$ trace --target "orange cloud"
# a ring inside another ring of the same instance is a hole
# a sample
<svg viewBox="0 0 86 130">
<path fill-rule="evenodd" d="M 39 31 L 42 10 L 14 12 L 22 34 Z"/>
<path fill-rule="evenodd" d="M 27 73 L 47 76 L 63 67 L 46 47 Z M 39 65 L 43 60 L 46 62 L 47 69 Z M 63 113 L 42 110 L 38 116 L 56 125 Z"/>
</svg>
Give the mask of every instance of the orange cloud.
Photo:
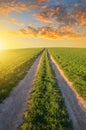
<svg viewBox="0 0 86 130">
<path fill-rule="evenodd" d="M 3 2 L 1 0 L 0 5 L 0 13 L 6 14 L 12 12 L 18 12 L 19 13 L 23 11 L 29 11 L 36 8 L 39 8 L 39 5 L 37 4 L 27 4 L 23 2 L 18 2 L 15 0 L 14 0 L 10 2 L 7 1 Z M 38 0 L 38 2 L 39 2 L 39 1 Z"/>
<path fill-rule="evenodd" d="M 28 26 L 30 27 L 25 28 L 27 29 L 22 29 L 15 32 L 11 32 L 9 33 L 13 36 L 17 36 L 30 37 L 41 38 L 50 39 L 54 39 L 52 40 L 57 39 L 59 38 L 59 34 L 56 34 L 58 33 L 53 30 L 49 28 L 43 27 L 42 27 L 38 29 L 37 30 L 32 27 Z"/>
<path fill-rule="evenodd" d="M 25 35 L 32 36 L 36 37 L 38 33 L 37 30 L 32 27 L 28 26 L 28 28 L 19 30 L 19 32 Z"/>
<path fill-rule="evenodd" d="M 34 4 L 39 4 L 37 5 L 45 4 L 46 1 L 50 1 L 48 0 L 31 0 L 31 3 Z"/>
<path fill-rule="evenodd" d="M 46 1 L 47 0 L 35 0 L 27 1 L 28 3 L 23 2 L 19 2 L 15 0 L 6 1 L 8 0 L 4 1 L 1 0 L 0 3 L 0 13 L 6 14 L 12 12 L 18 12 L 19 13 L 23 11 L 28 11 L 38 8 L 45 8 L 48 6 L 44 4 Z"/>
<path fill-rule="evenodd" d="M 11 18 L 13 19 L 10 19 L 10 22 L 18 26 L 25 26 L 25 24 L 17 21 L 15 18 Z"/>
<path fill-rule="evenodd" d="M 58 5 L 57 7 L 49 9 L 47 11 L 48 14 L 52 14 L 53 15 L 60 11 L 60 7 Z"/>
<path fill-rule="evenodd" d="M 82 26 L 86 26 L 86 7 L 82 12 L 80 16 L 80 22 Z"/>
<path fill-rule="evenodd" d="M 29 10 L 30 7 L 26 4 L 22 2 L 10 1 L 12 2 L 0 2 L 0 13 L 9 13 L 13 11 L 18 12 L 24 11 L 25 10 Z"/>
<path fill-rule="evenodd" d="M 53 26 L 56 26 L 54 25 L 50 27 L 48 27 L 46 26 L 38 28 L 38 29 L 33 28 L 35 27 L 29 26 L 27 28 L 19 30 L 15 32 L 10 33 L 15 36 L 20 36 L 29 37 L 42 38 L 55 40 L 65 38 L 63 37 L 68 38 L 73 38 L 71 39 L 80 38 L 86 38 L 86 36 L 85 35 L 81 35 L 77 33 L 74 32 L 73 28 L 67 25 L 68 26 L 59 27 L 58 25 L 57 28 Z"/>
<path fill-rule="evenodd" d="M 39 12 L 39 13 L 32 15 L 36 17 L 34 18 L 43 22 L 52 22 L 52 21 L 48 16 L 46 13 L 47 12 Z"/>
<path fill-rule="evenodd" d="M 36 29 L 32 24 L 27 27 L 23 29 L 21 29 L 16 32 L 12 32 L 12 35 L 16 35 L 15 36 L 19 34 L 20 37 L 20 35 L 30 37 L 39 37 L 52 39 L 56 39 L 65 37 L 76 38 L 81 38 L 86 36 L 86 7 L 81 5 L 80 3 L 74 5 L 73 8 L 72 8 L 67 5 L 66 6 L 64 5 L 57 4 L 56 6 L 50 5 L 48 5 L 49 0 L 29 0 L 26 2 L 20 2 L 16 0 L 4 0 L 4 2 L 0 2 L 0 13 L 9 13 L 14 11 L 16 12 L 29 11 L 33 9 L 37 9 L 35 14 L 33 14 L 33 17 L 38 20 L 47 23 L 51 23 L 47 26 L 41 27 L 39 27 Z M 18 20 L 13 18 L 10 20 L 6 22 L 8 22 L 12 23 L 18 26 L 24 26 L 24 23 L 17 21 Z M 54 22 L 57 25 L 53 25 Z M 2 24 L 2 20 L 0 23 L 1 24 Z M 39 9 L 40 7 L 40 11 Z M 44 24 L 43 22 L 42 24 Z M 38 26 L 38 24 L 36 25 Z"/>
<path fill-rule="evenodd" d="M 73 33 L 73 30 L 71 26 L 67 25 L 65 26 L 64 24 L 63 26 L 61 25 L 59 26 L 58 27 L 58 32 L 62 35 L 68 35 Z"/>
<path fill-rule="evenodd" d="M 58 11 L 59 13 L 60 7 L 57 6 L 57 7 L 49 9 L 45 9 L 44 11 L 39 12 L 35 14 L 32 15 L 35 16 L 35 20 L 36 19 L 43 22 L 52 22 L 53 21 L 52 16 L 53 18 L 54 14 L 55 16 Z"/>
</svg>

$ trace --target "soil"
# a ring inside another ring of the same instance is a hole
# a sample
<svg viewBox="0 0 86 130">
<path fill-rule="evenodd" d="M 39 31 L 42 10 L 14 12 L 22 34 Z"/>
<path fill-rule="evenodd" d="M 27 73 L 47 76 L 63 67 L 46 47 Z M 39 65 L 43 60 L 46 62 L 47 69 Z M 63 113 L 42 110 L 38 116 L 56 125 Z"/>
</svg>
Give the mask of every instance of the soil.
<svg viewBox="0 0 86 130">
<path fill-rule="evenodd" d="M 23 115 L 26 110 L 27 110 L 28 104 L 27 102 L 30 94 L 29 93 L 30 90 L 32 85 L 33 85 L 35 77 L 39 67 L 41 60 L 42 54 L 40 54 L 29 70 L 26 75 L 24 79 L 19 82 L 18 85 L 14 88 L 13 89 L 10 94 L 9 97 L 8 97 L 3 101 L 4 102 L 0 104 L 0 130 L 17 130 L 19 126 L 23 123 Z"/>
<path fill-rule="evenodd" d="M 60 89 L 65 102 L 65 105 L 67 109 L 69 116 L 69 117 L 72 121 L 73 125 L 73 129 L 76 130 L 86 130 L 86 100 L 82 99 L 79 95 L 74 88 L 73 83 L 70 82 L 66 77 L 64 73 L 60 68 L 59 66 L 51 55 L 49 53 L 50 61 L 51 65 L 55 73 L 56 79 Z"/>
<path fill-rule="evenodd" d="M 24 79 L 20 81 L 18 85 L 14 88 L 13 89 L 10 94 L 0 105 L 0 130 L 17 130 L 22 123 L 23 123 L 23 115 L 25 111 L 26 111 L 28 106 L 27 102 L 30 94 L 29 95 L 29 91 L 31 91 L 31 86 L 32 88 L 35 78 L 35 77 L 38 71 L 40 65 L 42 54 L 36 59 L 36 60 L 33 64 L 31 68 L 29 70 L 27 74 Z M 73 129 L 76 130 L 86 130 L 86 101 L 81 98 L 76 91 L 73 86 L 73 82 L 72 84 L 66 77 L 63 72 L 60 68 L 58 64 L 57 64 L 54 59 L 50 54 L 50 62 L 53 69 L 55 73 L 56 79 L 60 89 L 65 102 L 65 105 L 67 109 L 69 116 L 73 123 Z"/>
</svg>

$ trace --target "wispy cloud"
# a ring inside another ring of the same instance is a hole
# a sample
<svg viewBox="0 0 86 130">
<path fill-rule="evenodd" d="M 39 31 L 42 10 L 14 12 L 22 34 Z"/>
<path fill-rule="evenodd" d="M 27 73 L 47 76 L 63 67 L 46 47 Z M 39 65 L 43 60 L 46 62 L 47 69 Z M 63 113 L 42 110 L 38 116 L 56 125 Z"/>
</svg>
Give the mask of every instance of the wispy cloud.
<svg viewBox="0 0 86 130">
<path fill-rule="evenodd" d="M 79 0 L 75 2 L 71 2 L 73 1 L 71 0 L 67 2 L 66 1 L 62 2 L 63 0 L 26 0 L 21 1 L 19 0 L 4 0 L 4 2 L 1 0 L 0 3 L 0 13 L 4 13 L 4 14 L 12 12 L 16 12 L 20 13 L 24 11 L 32 11 L 31 15 L 32 19 L 35 19 L 37 23 L 37 25 L 36 27 L 30 26 L 24 28 L 21 26 L 24 26 L 24 23 L 19 22 L 17 19 L 12 18 L 10 21 L 12 23 L 16 25 L 21 27 L 21 29 L 17 31 L 12 33 L 12 34 L 16 35 L 17 34 L 29 37 L 39 37 L 43 38 L 56 39 L 65 37 L 76 38 L 81 38 L 86 36 L 86 0 L 82 0 L 84 1 Z M 40 25 L 38 25 L 39 22 L 42 23 L 40 28 Z"/>
<path fill-rule="evenodd" d="M 9 13 L 14 11 L 15 12 L 19 12 L 27 10 L 31 9 L 30 8 L 28 5 L 23 2 L 19 2 L 13 1 L 9 2 L 5 1 L 7 2 L 0 2 L 0 13 Z"/>
<path fill-rule="evenodd" d="M 43 22 L 52 23 L 53 26 L 53 22 L 56 22 L 59 27 L 58 26 L 57 31 L 58 29 L 60 30 L 56 32 L 60 32 L 60 35 L 63 36 L 68 35 L 70 37 L 82 37 L 86 36 L 86 7 L 85 5 L 86 1 L 84 1 L 84 5 L 82 2 L 79 2 L 74 4 L 70 4 L 70 6 L 68 5 L 60 5 L 53 7 L 49 8 L 51 7 L 49 7 L 46 9 L 42 11 L 38 12 L 34 15 L 32 16 L 35 16 L 36 19 Z"/>
<path fill-rule="evenodd" d="M 51 24 L 52 21 L 48 16 L 46 12 L 39 12 L 39 13 L 32 15 L 35 16 L 35 20 L 36 19 L 43 22 L 50 22 Z"/>
<path fill-rule="evenodd" d="M 78 17 L 79 17 L 79 21 L 82 26 L 86 27 L 86 8 L 84 9 L 83 9 L 81 13 Z"/>
<path fill-rule="evenodd" d="M 18 30 L 19 31 L 13 32 L 11 33 L 16 36 L 32 37 L 40 38 L 51 39 L 56 40 L 60 38 L 65 38 L 63 37 L 68 38 L 75 38 L 73 39 L 78 38 L 83 38 L 86 36 L 84 35 L 80 35 L 79 33 L 75 33 L 72 27 L 68 26 L 70 25 L 64 26 L 64 25 L 60 27 L 61 26 L 52 25 L 50 26 L 46 26 L 40 27 L 37 29 L 33 28 L 35 27 L 29 26 L 27 28 Z"/>
<path fill-rule="evenodd" d="M 58 7 L 53 8 L 49 8 L 35 14 L 32 16 L 35 16 L 35 20 L 36 19 L 40 21 L 47 22 L 52 22 L 53 19 L 52 19 L 55 14 L 56 16 L 56 14 L 60 9 L 60 7 L 56 6 Z"/>
<path fill-rule="evenodd" d="M 5 0 L 4 1 L 2 0 L 0 2 L 0 13 L 6 14 L 5 13 L 15 12 L 19 13 L 23 11 L 28 11 L 38 8 L 45 8 L 47 5 L 44 4 L 46 0 L 35 0 L 27 1 L 27 3 L 25 2 L 14 0 L 9 0 L 11 1 L 7 0 L 9 1 Z"/>
<path fill-rule="evenodd" d="M 20 23 L 17 19 L 14 18 L 10 19 L 9 23 L 10 22 L 16 25 L 21 27 L 24 26 L 25 26 L 25 24 L 21 22 Z"/>
<path fill-rule="evenodd" d="M 49 0 L 29 0 L 31 1 L 27 0 L 29 1 L 29 4 L 36 4 L 41 5 L 46 4 L 44 3 L 51 1 Z"/>
<path fill-rule="evenodd" d="M 11 12 L 15 12 L 20 13 L 23 11 L 28 11 L 33 7 L 31 6 L 30 6 L 22 2 L 4 2 L 6 3 L 2 2 L 0 4 L 0 13 L 6 14 Z M 34 7 L 35 7 L 35 6 L 34 5 Z"/>
</svg>

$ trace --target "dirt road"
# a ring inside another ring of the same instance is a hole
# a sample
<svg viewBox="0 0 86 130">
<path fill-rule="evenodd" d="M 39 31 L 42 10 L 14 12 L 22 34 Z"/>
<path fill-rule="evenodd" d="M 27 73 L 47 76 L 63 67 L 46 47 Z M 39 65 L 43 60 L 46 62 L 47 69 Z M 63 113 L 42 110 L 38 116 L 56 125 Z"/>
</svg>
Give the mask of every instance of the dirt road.
<svg viewBox="0 0 86 130">
<path fill-rule="evenodd" d="M 33 81 L 35 78 L 35 76 L 38 70 L 40 64 L 42 53 L 36 60 L 33 64 L 32 66 L 23 80 L 21 80 L 17 86 L 13 89 L 8 98 L 7 98 L 3 101 L 4 102 L 0 104 L 0 130 L 17 130 L 17 129 L 21 124 L 23 121 L 23 114 L 25 110 L 26 112 L 27 106 L 27 102 L 29 95 L 29 91 L 32 85 L 33 85 Z"/>
<path fill-rule="evenodd" d="M 69 116 L 73 123 L 73 126 L 74 130 L 86 130 L 86 101 L 82 100 L 83 99 L 79 97 L 78 98 L 77 93 L 75 93 L 74 89 L 72 89 L 73 87 L 71 83 L 71 82 L 68 81 L 63 72 L 59 67 L 57 63 L 55 61 L 51 55 L 49 56 L 50 58 L 51 65 L 55 73 L 57 82 L 61 91 L 62 95 L 64 99 L 67 110 L 68 110 Z"/>
</svg>

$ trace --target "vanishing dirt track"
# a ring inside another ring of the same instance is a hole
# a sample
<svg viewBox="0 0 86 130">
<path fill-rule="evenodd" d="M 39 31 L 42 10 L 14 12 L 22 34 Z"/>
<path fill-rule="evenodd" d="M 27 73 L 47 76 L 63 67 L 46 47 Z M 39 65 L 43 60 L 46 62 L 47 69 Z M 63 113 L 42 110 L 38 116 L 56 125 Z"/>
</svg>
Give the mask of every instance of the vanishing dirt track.
<svg viewBox="0 0 86 130">
<path fill-rule="evenodd" d="M 24 79 L 20 81 L 18 85 L 13 89 L 8 98 L 7 98 L 3 101 L 4 102 L 0 104 L 0 130 L 17 130 L 17 129 L 21 124 L 23 121 L 23 114 L 25 110 L 26 112 L 27 106 L 27 102 L 29 95 L 29 91 L 31 87 L 33 84 L 34 79 L 39 67 L 42 54 L 41 53 L 33 64 L 31 68 L 29 70 L 27 74 Z"/>
<path fill-rule="evenodd" d="M 76 130 L 86 130 L 86 101 L 83 100 L 83 103 L 81 98 L 80 100 L 77 96 L 77 95 L 71 87 L 72 86 L 70 82 L 68 80 L 64 80 L 67 78 L 64 76 L 64 72 L 63 74 L 62 71 L 59 67 L 57 63 L 55 62 L 54 58 L 50 55 L 49 54 L 50 60 L 50 62 L 53 69 L 55 73 L 57 82 L 61 91 L 63 97 L 65 102 L 65 104 L 67 108 L 69 115 L 69 116 L 73 123 L 73 129 Z M 81 104 L 80 102 L 81 99 Z"/>
<path fill-rule="evenodd" d="M 17 130 L 19 126 L 20 126 L 23 121 L 23 114 L 27 109 L 27 101 L 29 96 L 29 92 L 35 78 L 35 76 L 38 70 L 40 64 L 42 53 L 36 60 L 33 64 L 32 66 L 23 80 L 21 80 L 17 86 L 13 89 L 8 98 L 5 99 L 0 105 L 0 130 Z M 78 99 L 76 94 L 71 87 L 71 83 L 70 82 L 65 80 L 65 76 L 61 72 L 61 70 L 58 65 L 55 61 L 51 55 L 50 58 L 51 65 L 54 71 L 55 71 L 57 82 L 59 86 L 62 93 L 62 95 L 65 101 L 65 104 L 67 108 L 69 115 L 73 123 L 74 130 L 86 130 L 86 106 L 85 108 L 86 101 L 82 103 L 82 105 L 80 104 L 80 100 Z"/>
</svg>

